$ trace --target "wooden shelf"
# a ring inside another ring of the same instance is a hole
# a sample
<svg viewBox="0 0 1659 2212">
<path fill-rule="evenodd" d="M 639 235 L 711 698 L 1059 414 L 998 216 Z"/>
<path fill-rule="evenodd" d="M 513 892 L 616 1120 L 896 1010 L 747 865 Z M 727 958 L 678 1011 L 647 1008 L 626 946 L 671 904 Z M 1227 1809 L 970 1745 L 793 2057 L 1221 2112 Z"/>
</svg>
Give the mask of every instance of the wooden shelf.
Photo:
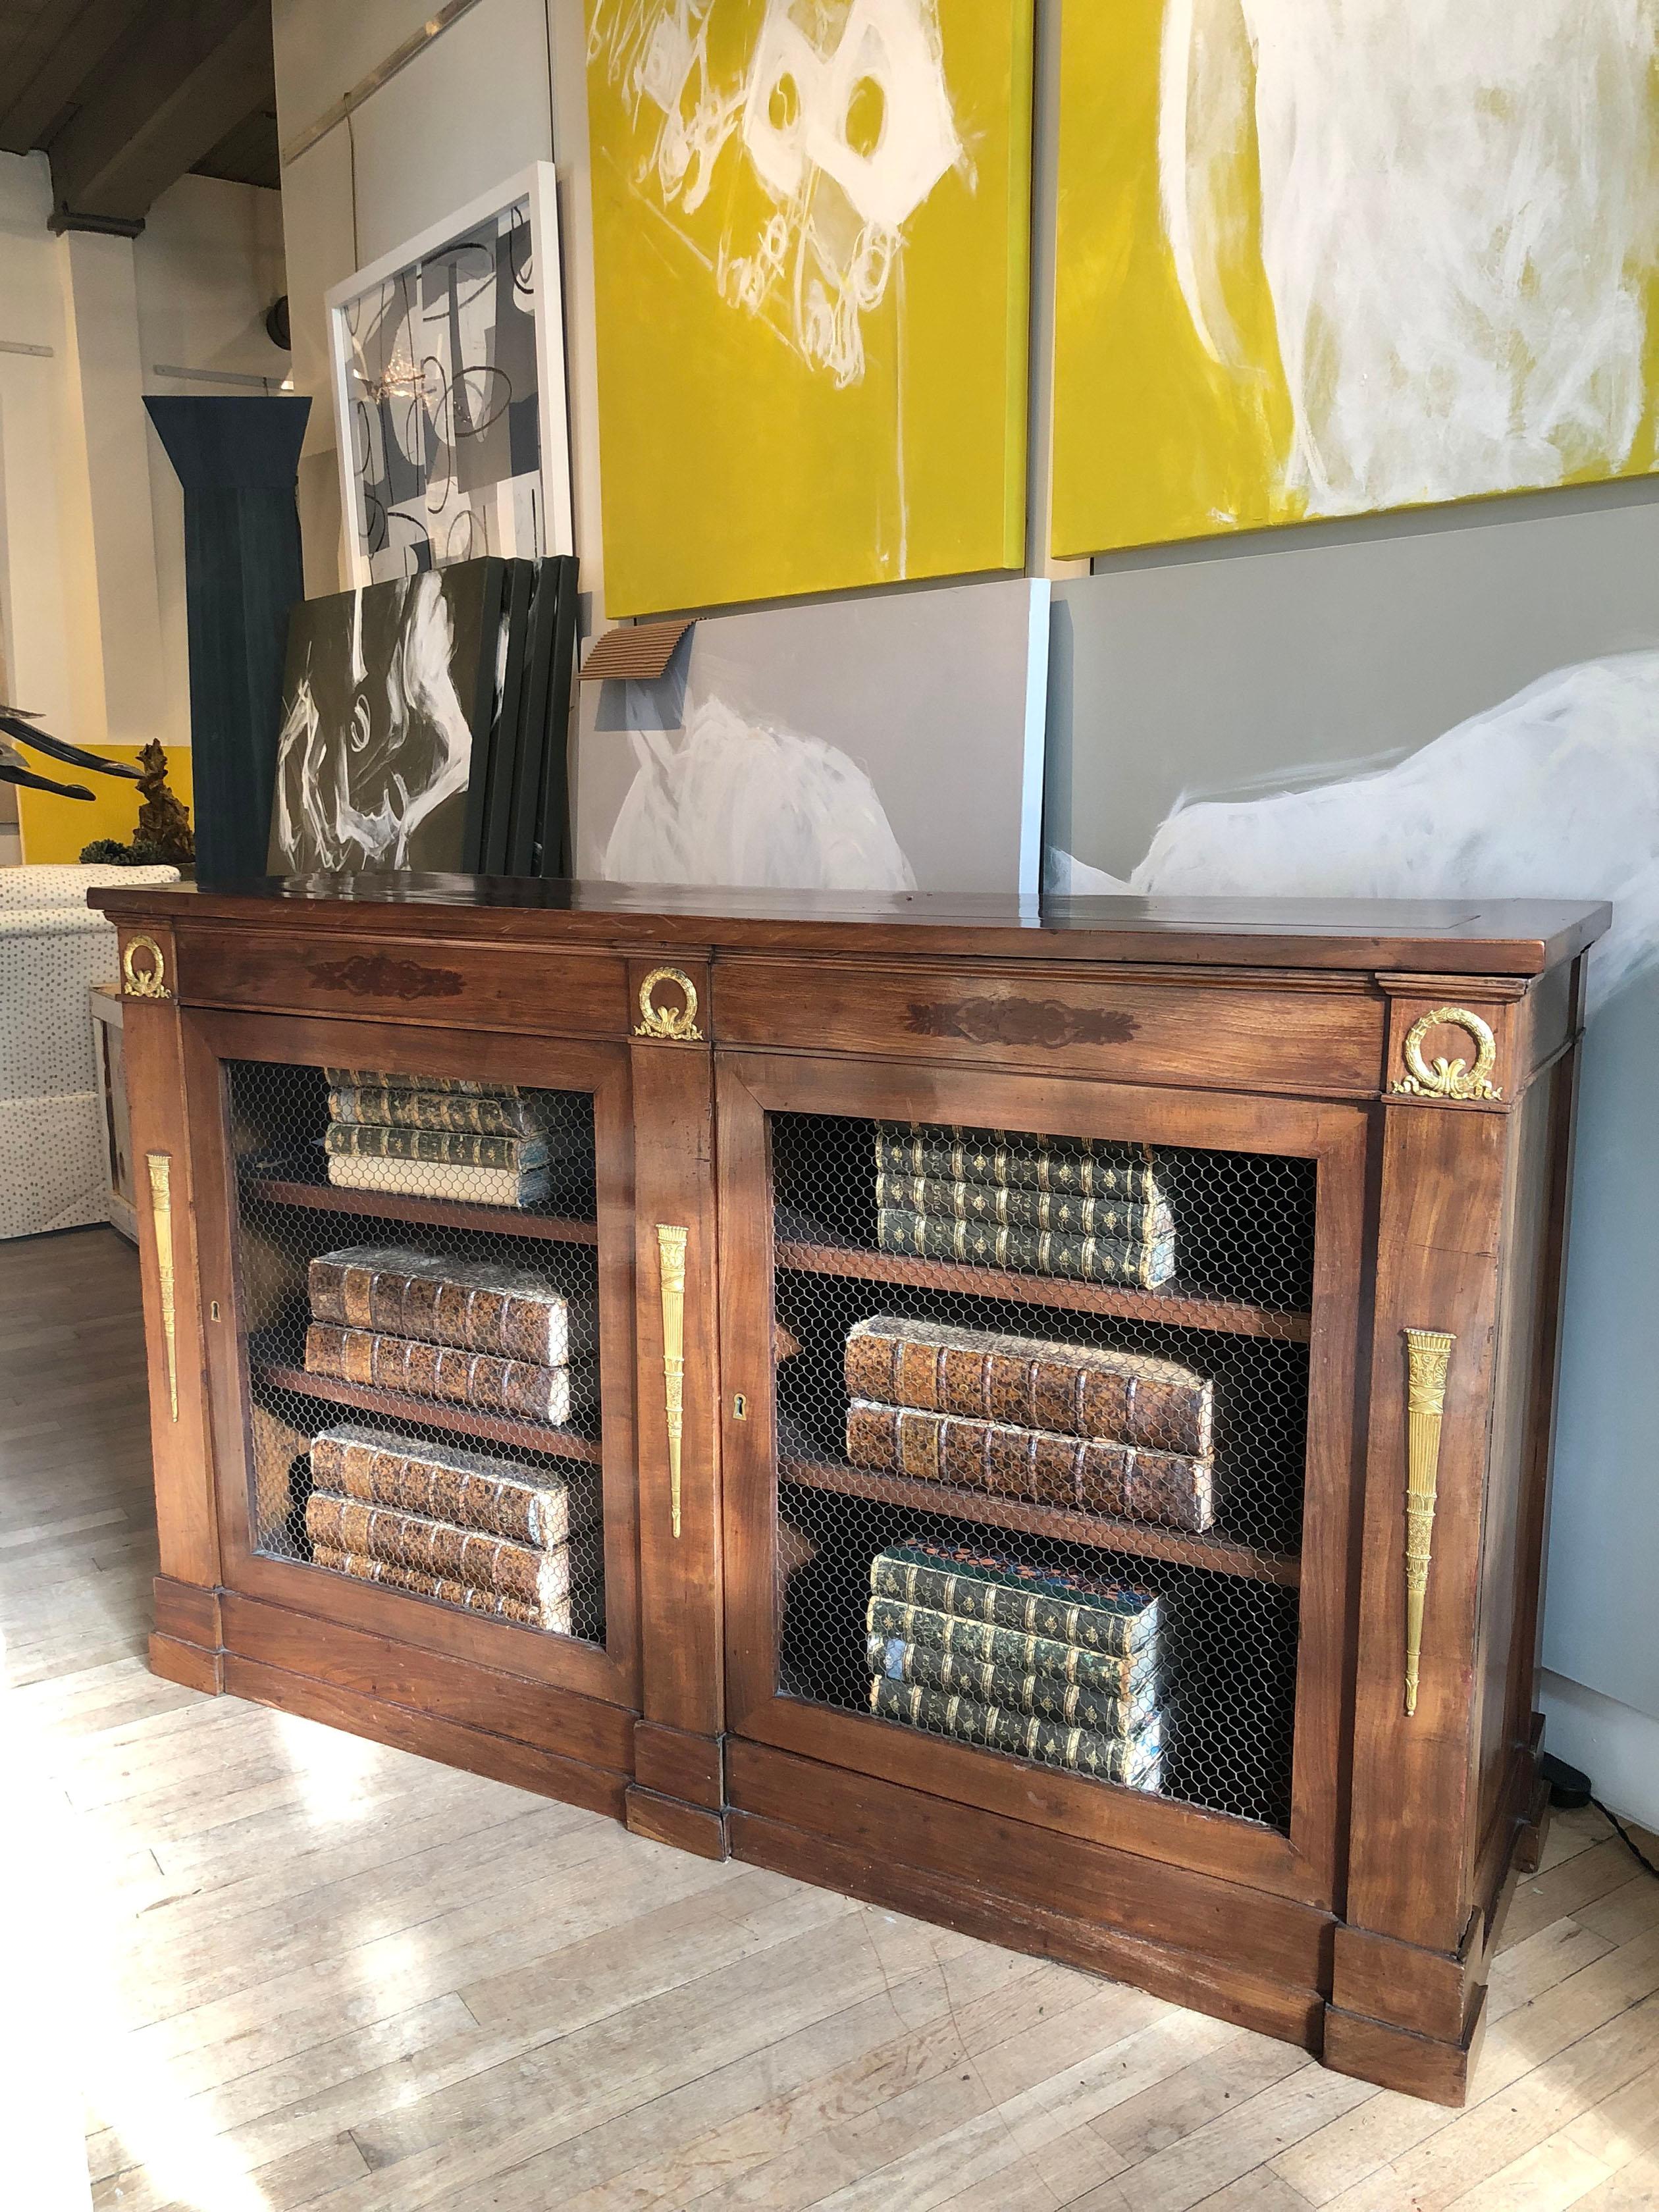
<svg viewBox="0 0 1659 2212">
<path fill-rule="evenodd" d="M 1304 1342 L 1310 1340 L 1311 1317 L 1308 1313 L 1277 1310 L 1242 1302 L 1206 1299 L 1174 1287 L 1149 1291 L 969 1264 L 934 1261 L 838 1244 L 780 1241 L 775 1253 L 778 1270 L 800 1272 L 949 1291 L 1032 1305 L 1147 1320 L 1212 1332 Z"/>
<path fill-rule="evenodd" d="M 492 1231 L 545 1241 L 598 1245 L 598 1227 L 592 1220 L 540 1215 L 526 1211 L 386 1192 L 374 1192 L 272 1176 L 250 1177 L 248 1191 L 268 1202 L 335 1212 L 433 1225 Z"/>
<path fill-rule="evenodd" d="M 255 1362 L 251 1369 L 255 1382 L 396 1419 L 444 1429 L 459 1435 L 566 1458 L 597 1463 L 602 1457 L 601 1444 L 571 1430 L 514 1418 L 493 1415 L 444 1401 L 398 1393 L 312 1373 L 301 1368 L 278 1362 Z"/>
<path fill-rule="evenodd" d="M 1135 1556 L 1162 1559 L 1241 1577 L 1295 1588 L 1300 1583 L 1300 1561 L 1295 1555 L 1263 1553 L 1224 1535 L 1185 1534 L 1142 1522 L 1066 1510 L 837 1463 L 785 1457 L 778 1468 L 781 1480 L 811 1488 L 943 1515 L 989 1527 L 1009 1528 Z"/>
</svg>

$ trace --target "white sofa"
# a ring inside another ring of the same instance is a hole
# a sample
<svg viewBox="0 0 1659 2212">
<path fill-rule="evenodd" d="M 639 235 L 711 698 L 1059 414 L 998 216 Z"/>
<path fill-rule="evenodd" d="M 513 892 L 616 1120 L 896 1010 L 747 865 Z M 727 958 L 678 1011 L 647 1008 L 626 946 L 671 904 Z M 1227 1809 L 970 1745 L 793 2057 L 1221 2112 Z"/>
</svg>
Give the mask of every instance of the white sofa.
<svg viewBox="0 0 1659 2212">
<path fill-rule="evenodd" d="M 71 1227 L 106 1218 L 104 1109 L 87 1011 L 88 986 L 114 980 L 118 968 L 115 928 L 85 905 L 86 891 L 94 885 L 176 882 L 174 867 L 25 866 L 0 869 L 0 1239 Z"/>
</svg>

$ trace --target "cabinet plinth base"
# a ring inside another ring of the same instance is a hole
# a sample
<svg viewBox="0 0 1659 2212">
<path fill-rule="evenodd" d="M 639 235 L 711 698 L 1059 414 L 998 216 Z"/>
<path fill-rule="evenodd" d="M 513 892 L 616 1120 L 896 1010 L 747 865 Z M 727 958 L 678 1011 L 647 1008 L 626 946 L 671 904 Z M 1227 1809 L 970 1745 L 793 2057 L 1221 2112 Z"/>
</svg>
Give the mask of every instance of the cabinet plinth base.
<svg viewBox="0 0 1659 2212">
<path fill-rule="evenodd" d="M 1462 2106 L 1485 2027 L 1486 1990 L 1480 1990 L 1468 2034 L 1457 2041 L 1442 2040 L 1329 2006 L 1325 2012 L 1323 2058 L 1326 2067 L 1404 2094 L 1452 2107 Z"/>
<path fill-rule="evenodd" d="M 1317 1992 L 1274 1981 L 1209 1957 L 1124 1934 L 894 1859 L 871 1857 L 863 1850 L 757 1814 L 734 1811 L 727 1817 L 732 1856 L 942 1925 L 1005 1948 L 1046 1957 L 1137 1986 L 1158 1996 L 1317 2052 L 1324 2002 Z"/>
<path fill-rule="evenodd" d="M 148 1656 L 150 1670 L 159 1677 L 211 1695 L 223 1694 L 223 1653 L 187 1643 L 159 1632 L 153 1632 L 149 1640 Z"/>
<path fill-rule="evenodd" d="M 627 1789 L 624 1817 L 629 1832 L 711 1860 L 723 1861 L 730 1856 L 726 1815 L 634 1784 Z"/>
</svg>

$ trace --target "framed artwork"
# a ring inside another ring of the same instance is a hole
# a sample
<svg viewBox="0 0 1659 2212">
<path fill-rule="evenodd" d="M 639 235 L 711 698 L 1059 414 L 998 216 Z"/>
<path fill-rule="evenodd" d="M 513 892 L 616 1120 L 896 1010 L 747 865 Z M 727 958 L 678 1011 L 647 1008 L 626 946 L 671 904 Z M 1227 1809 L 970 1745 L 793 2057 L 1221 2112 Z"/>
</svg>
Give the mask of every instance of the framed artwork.
<svg viewBox="0 0 1659 2212">
<path fill-rule="evenodd" d="M 477 838 L 482 791 L 473 792 L 475 770 L 486 775 L 509 656 L 503 562 L 489 557 L 298 603 L 290 617 L 268 866 L 274 875 L 349 874 L 396 870 L 454 872 L 469 866 L 468 844 Z"/>
<path fill-rule="evenodd" d="M 1050 585 L 1022 578 L 703 618 L 689 628 L 659 679 L 581 683 L 576 823 L 577 874 L 615 881 L 854 891 L 1036 892 L 1039 886 Z"/>
<path fill-rule="evenodd" d="M 1065 0 L 1061 32 L 1051 549 L 1058 556 L 1639 474 L 1659 465 L 1659 10 L 1651 0 Z"/>
<path fill-rule="evenodd" d="M 557 212 L 553 165 L 537 163 L 331 289 L 326 296 L 350 580 L 363 585 L 488 555 L 533 559 L 574 551 Z"/>
<path fill-rule="evenodd" d="M 606 609 L 612 617 L 1024 565 L 1032 0 L 853 0 L 808 9 L 785 0 L 587 0 L 587 86 L 593 214 Z"/>
</svg>

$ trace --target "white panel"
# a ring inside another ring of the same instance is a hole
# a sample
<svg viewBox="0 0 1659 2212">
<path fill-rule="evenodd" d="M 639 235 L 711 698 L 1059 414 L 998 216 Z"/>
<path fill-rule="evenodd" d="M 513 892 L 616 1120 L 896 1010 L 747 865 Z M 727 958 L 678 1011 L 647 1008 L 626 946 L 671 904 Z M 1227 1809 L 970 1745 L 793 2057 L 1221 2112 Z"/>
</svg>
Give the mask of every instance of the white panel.
<svg viewBox="0 0 1659 2212">
<path fill-rule="evenodd" d="M 273 30 L 280 140 L 289 144 L 422 26 L 435 11 L 434 0 L 356 0 L 347 7 L 337 0 L 273 0 Z"/>
<path fill-rule="evenodd" d="M 356 149 L 357 267 L 371 263 L 533 161 L 552 159 L 546 19 L 542 0 L 482 0 L 367 101 L 352 118 Z"/>
<path fill-rule="evenodd" d="M 1540 1698 L 1546 1721 L 1545 1749 L 1589 1775 L 1593 1794 L 1625 1819 L 1659 1833 L 1659 1720 L 1548 1671 L 1540 1684 Z M 1638 1871 L 1633 1859 L 1628 1863 L 1632 1878 Z"/>
</svg>

